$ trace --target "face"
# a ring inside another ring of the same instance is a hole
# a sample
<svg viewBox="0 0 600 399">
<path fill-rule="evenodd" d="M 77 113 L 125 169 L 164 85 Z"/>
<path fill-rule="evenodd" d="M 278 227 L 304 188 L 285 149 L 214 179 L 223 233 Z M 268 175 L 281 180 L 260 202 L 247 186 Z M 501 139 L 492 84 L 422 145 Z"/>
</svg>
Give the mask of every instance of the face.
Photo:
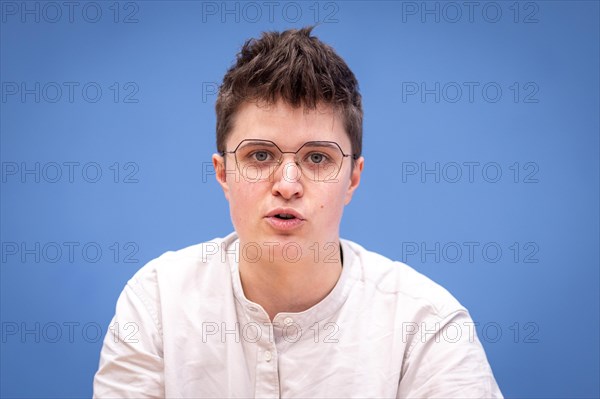
<svg viewBox="0 0 600 399">
<path fill-rule="evenodd" d="M 218 180 L 230 205 L 231 218 L 243 249 L 246 244 L 250 250 L 255 251 L 254 243 L 261 247 L 263 256 L 267 254 L 273 258 L 295 259 L 299 257 L 315 257 L 316 253 L 325 254 L 330 250 L 339 242 L 339 227 L 344 208 L 351 200 L 354 190 L 358 187 L 364 162 L 362 157 L 356 161 L 355 168 L 351 168 L 352 157 L 344 158 L 336 179 L 319 183 L 305 177 L 295 162 L 294 154 L 284 154 L 281 164 L 275 168 L 269 178 L 259 181 L 242 177 L 236 165 L 236 159 L 233 154 L 215 155 L 213 161 Z M 272 141 L 284 152 L 295 152 L 305 143 L 311 141 L 331 141 L 337 143 L 345 154 L 351 154 L 351 144 L 340 117 L 328 106 L 322 105 L 313 110 L 294 108 L 283 102 L 272 105 L 246 103 L 241 106 L 236 115 L 234 125 L 226 142 L 226 151 L 233 151 L 244 139 L 259 139 Z M 261 159 L 266 155 L 262 154 L 257 158 Z M 310 160 L 320 160 L 318 156 Z"/>
</svg>

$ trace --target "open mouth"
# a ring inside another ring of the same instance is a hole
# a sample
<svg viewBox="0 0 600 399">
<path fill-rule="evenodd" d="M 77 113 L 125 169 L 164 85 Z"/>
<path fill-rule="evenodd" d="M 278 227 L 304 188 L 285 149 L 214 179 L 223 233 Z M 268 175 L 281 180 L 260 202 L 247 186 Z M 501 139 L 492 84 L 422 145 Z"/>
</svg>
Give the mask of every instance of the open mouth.
<svg viewBox="0 0 600 399">
<path fill-rule="evenodd" d="M 298 229 L 305 224 L 306 221 L 303 216 L 301 212 L 291 208 L 277 208 L 279 209 L 274 209 L 266 215 L 265 219 L 268 224 L 278 232 L 290 232 L 296 229 Z"/>
<path fill-rule="evenodd" d="M 295 216 L 290 214 L 282 213 L 280 214 L 273 215 L 275 216 L 273 217 L 284 220 L 295 219 Z"/>
</svg>

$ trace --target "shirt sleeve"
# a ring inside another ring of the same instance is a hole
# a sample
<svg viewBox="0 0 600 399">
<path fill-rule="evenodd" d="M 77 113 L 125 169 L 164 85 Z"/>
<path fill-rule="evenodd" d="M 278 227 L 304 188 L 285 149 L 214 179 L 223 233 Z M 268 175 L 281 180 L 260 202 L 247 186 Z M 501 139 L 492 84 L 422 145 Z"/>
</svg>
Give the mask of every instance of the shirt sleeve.
<svg viewBox="0 0 600 399">
<path fill-rule="evenodd" d="M 126 285 L 117 302 L 116 311 L 104 340 L 99 363 L 99 368 L 95 376 L 93 386 L 93 398 L 154 398 L 165 397 L 164 380 L 164 370 L 161 326 L 156 312 L 142 291 L 133 279 Z"/>
<path fill-rule="evenodd" d="M 465 310 L 459 310 L 442 319 L 432 319 L 415 326 L 412 330 L 412 342 L 407 352 L 404 363 L 397 398 L 503 398 L 502 394 L 496 382 L 482 346 L 477 337 L 473 321 Z"/>
</svg>

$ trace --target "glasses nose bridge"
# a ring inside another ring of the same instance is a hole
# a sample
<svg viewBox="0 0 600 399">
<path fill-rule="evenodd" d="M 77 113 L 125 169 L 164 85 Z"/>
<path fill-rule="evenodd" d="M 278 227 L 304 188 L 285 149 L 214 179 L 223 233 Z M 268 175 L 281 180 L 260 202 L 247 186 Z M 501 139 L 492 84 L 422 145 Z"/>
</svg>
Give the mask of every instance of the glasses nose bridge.
<svg viewBox="0 0 600 399">
<path fill-rule="evenodd" d="M 284 155 L 287 154 L 292 154 L 294 163 L 299 167 L 301 166 L 300 162 L 298 159 L 298 153 L 299 153 L 301 149 L 300 149 L 296 151 L 283 151 L 279 150 L 280 154 L 281 153 L 279 161 L 279 165 L 284 164 Z"/>
<path fill-rule="evenodd" d="M 293 158 L 293 162 L 299 170 L 300 176 L 304 174 L 304 172 L 302 168 L 301 163 L 298 159 L 298 153 L 299 153 L 301 149 L 300 149 L 296 151 L 283 151 L 279 150 L 280 154 L 280 156 L 278 164 L 273 173 L 278 173 L 277 170 L 283 166 L 284 168 L 282 173 L 287 175 L 287 165 L 286 167 L 287 162 L 284 162 L 284 158 L 285 154 L 290 154 Z M 288 180 L 287 177 L 286 180 Z"/>
</svg>

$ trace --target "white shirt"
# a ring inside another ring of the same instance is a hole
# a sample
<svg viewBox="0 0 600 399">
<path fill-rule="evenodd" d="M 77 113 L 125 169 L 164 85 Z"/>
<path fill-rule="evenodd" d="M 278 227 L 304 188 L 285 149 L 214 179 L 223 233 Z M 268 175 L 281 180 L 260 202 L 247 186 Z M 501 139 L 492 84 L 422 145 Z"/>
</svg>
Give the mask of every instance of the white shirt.
<svg viewBox="0 0 600 399">
<path fill-rule="evenodd" d="M 263 307 L 245 298 L 238 269 L 239 240 L 234 232 L 229 236 L 162 255 L 141 268 L 127 284 L 119 298 L 110 331 L 105 338 L 94 383 L 94 397 L 172 397 L 177 398 L 200 397 L 429 397 L 502 397 L 467 310 L 443 288 L 406 265 L 366 250 L 355 243 L 342 239 L 343 269 L 337 284 L 327 297 L 306 311 L 295 313 L 278 313 L 271 323 Z"/>
</svg>

